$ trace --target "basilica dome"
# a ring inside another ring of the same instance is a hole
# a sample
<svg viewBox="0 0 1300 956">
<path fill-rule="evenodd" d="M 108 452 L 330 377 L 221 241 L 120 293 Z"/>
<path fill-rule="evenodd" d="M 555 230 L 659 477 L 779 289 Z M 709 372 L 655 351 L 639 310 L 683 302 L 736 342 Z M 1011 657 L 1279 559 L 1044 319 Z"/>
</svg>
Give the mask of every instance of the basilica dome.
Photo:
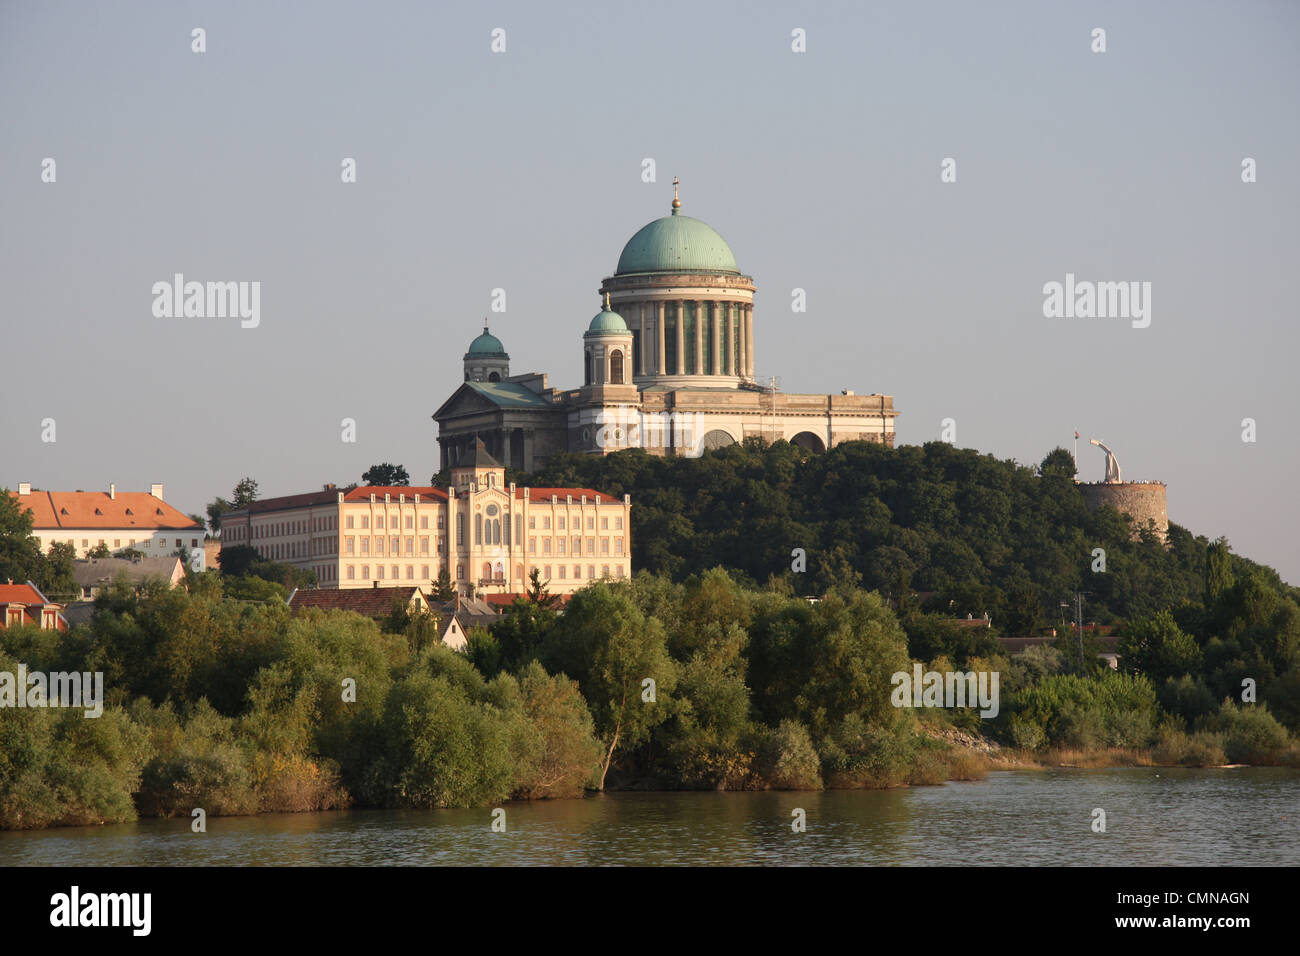
<svg viewBox="0 0 1300 956">
<path fill-rule="evenodd" d="M 490 334 L 485 324 L 483 333 L 476 337 L 470 344 L 466 357 L 473 356 L 490 356 L 505 355 L 505 351 L 502 343 L 498 338 Z"/>
<path fill-rule="evenodd" d="M 662 272 L 739 273 L 733 253 L 720 234 L 703 221 L 680 214 L 680 203 L 676 199 L 670 215 L 653 221 L 641 228 L 626 244 L 619 259 L 616 275 Z"/>
</svg>

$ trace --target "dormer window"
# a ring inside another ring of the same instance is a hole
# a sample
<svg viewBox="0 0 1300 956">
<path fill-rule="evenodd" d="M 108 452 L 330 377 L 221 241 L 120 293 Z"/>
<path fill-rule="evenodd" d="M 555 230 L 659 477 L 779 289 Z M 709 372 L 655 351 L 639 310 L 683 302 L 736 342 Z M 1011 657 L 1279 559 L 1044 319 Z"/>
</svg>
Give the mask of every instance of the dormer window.
<svg viewBox="0 0 1300 956">
<path fill-rule="evenodd" d="M 68 515 L 69 513 L 65 506 L 64 508 L 61 508 L 61 514 L 64 515 Z"/>
<path fill-rule="evenodd" d="M 103 513 L 101 509 L 97 508 L 96 508 L 94 512 L 95 515 L 102 516 Z"/>
<path fill-rule="evenodd" d="M 165 513 L 162 512 L 161 508 L 156 508 L 155 511 L 156 515 L 161 516 Z"/>
<path fill-rule="evenodd" d="M 133 515 L 134 513 L 132 509 L 128 508 L 125 510 L 126 515 Z"/>
</svg>

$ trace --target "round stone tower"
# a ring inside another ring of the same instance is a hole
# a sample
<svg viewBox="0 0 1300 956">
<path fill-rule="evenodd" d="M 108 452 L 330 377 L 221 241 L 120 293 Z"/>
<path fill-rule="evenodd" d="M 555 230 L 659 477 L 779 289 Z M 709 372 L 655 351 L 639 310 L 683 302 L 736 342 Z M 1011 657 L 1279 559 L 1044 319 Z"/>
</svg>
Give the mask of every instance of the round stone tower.
<svg viewBox="0 0 1300 956">
<path fill-rule="evenodd" d="M 624 246 L 615 274 L 603 280 L 600 291 L 609 295 L 613 308 L 624 319 L 632 336 L 631 379 L 637 386 L 735 386 L 753 379 L 753 279 L 740 273 L 730 247 L 714 229 L 702 221 L 682 215 L 676 177 L 670 214 L 643 226 Z"/>
<path fill-rule="evenodd" d="M 1149 482 L 1112 482 L 1078 483 L 1079 488 L 1090 510 L 1095 510 L 1107 504 L 1128 518 L 1134 527 L 1133 538 L 1138 538 L 1140 529 L 1151 528 L 1162 543 L 1167 542 L 1168 522 L 1166 507 L 1166 483 L 1153 481 Z"/>
</svg>

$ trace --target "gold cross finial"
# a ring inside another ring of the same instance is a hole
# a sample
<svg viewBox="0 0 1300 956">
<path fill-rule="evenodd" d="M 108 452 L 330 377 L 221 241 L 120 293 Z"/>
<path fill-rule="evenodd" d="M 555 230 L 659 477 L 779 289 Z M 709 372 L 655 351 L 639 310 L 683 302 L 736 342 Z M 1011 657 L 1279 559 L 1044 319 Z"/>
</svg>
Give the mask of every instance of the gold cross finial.
<svg viewBox="0 0 1300 956">
<path fill-rule="evenodd" d="M 607 291 L 605 294 L 605 311 L 611 311 L 610 300 L 610 295 Z"/>
<path fill-rule="evenodd" d="M 679 180 L 675 175 L 673 180 L 674 190 L 674 199 L 671 206 L 675 209 L 681 208 L 681 203 L 678 194 L 678 190 Z"/>
</svg>

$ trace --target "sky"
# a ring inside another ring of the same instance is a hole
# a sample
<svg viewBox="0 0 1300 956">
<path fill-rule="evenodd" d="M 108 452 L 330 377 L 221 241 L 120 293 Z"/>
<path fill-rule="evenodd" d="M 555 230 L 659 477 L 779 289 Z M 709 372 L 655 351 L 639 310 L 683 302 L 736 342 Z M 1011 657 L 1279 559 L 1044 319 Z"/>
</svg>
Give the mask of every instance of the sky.
<svg viewBox="0 0 1300 956">
<path fill-rule="evenodd" d="M 627 239 L 667 211 L 678 175 L 684 212 L 717 228 L 755 283 L 755 372 L 787 391 L 894 395 L 899 444 L 939 440 L 950 418 L 956 444 L 1033 465 L 1079 430 L 1081 478 L 1100 481 L 1106 461 L 1089 437 L 1114 449 L 1126 479 L 1167 481 L 1169 519 L 1300 581 L 1297 310 L 1300 5 L 1288 2 L 832 3 L 485 4 L 274 2 L 0 3 L 0 486 L 142 490 L 163 481 L 167 501 L 193 513 L 249 475 L 265 497 L 356 481 L 372 462 L 402 462 L 419 484 L 438 468 L 434 412 L 462 380 L 461 357 L 487 317 L 511 356 L 511 373 L 548 372 L 558 388 L 581 383 L 581 336 Z M 230 317 L 156 316 L 154 283 L 185 280 L 261 283 L 257 324 Z M 1045 284 L 1132 281 L 1151 291 L 1147 318 L 1045 316 Z M 491 314 L 492 290 L 505 289 L 505 312 Z M 805 290 L 806 312 L 793 312 L 793 289 Z M 344 160 L 355 160 L 356 182 L 343 182 Z M 355 420 L 355 442 L 344 442 L 342 420 Z"/>
</svg>

